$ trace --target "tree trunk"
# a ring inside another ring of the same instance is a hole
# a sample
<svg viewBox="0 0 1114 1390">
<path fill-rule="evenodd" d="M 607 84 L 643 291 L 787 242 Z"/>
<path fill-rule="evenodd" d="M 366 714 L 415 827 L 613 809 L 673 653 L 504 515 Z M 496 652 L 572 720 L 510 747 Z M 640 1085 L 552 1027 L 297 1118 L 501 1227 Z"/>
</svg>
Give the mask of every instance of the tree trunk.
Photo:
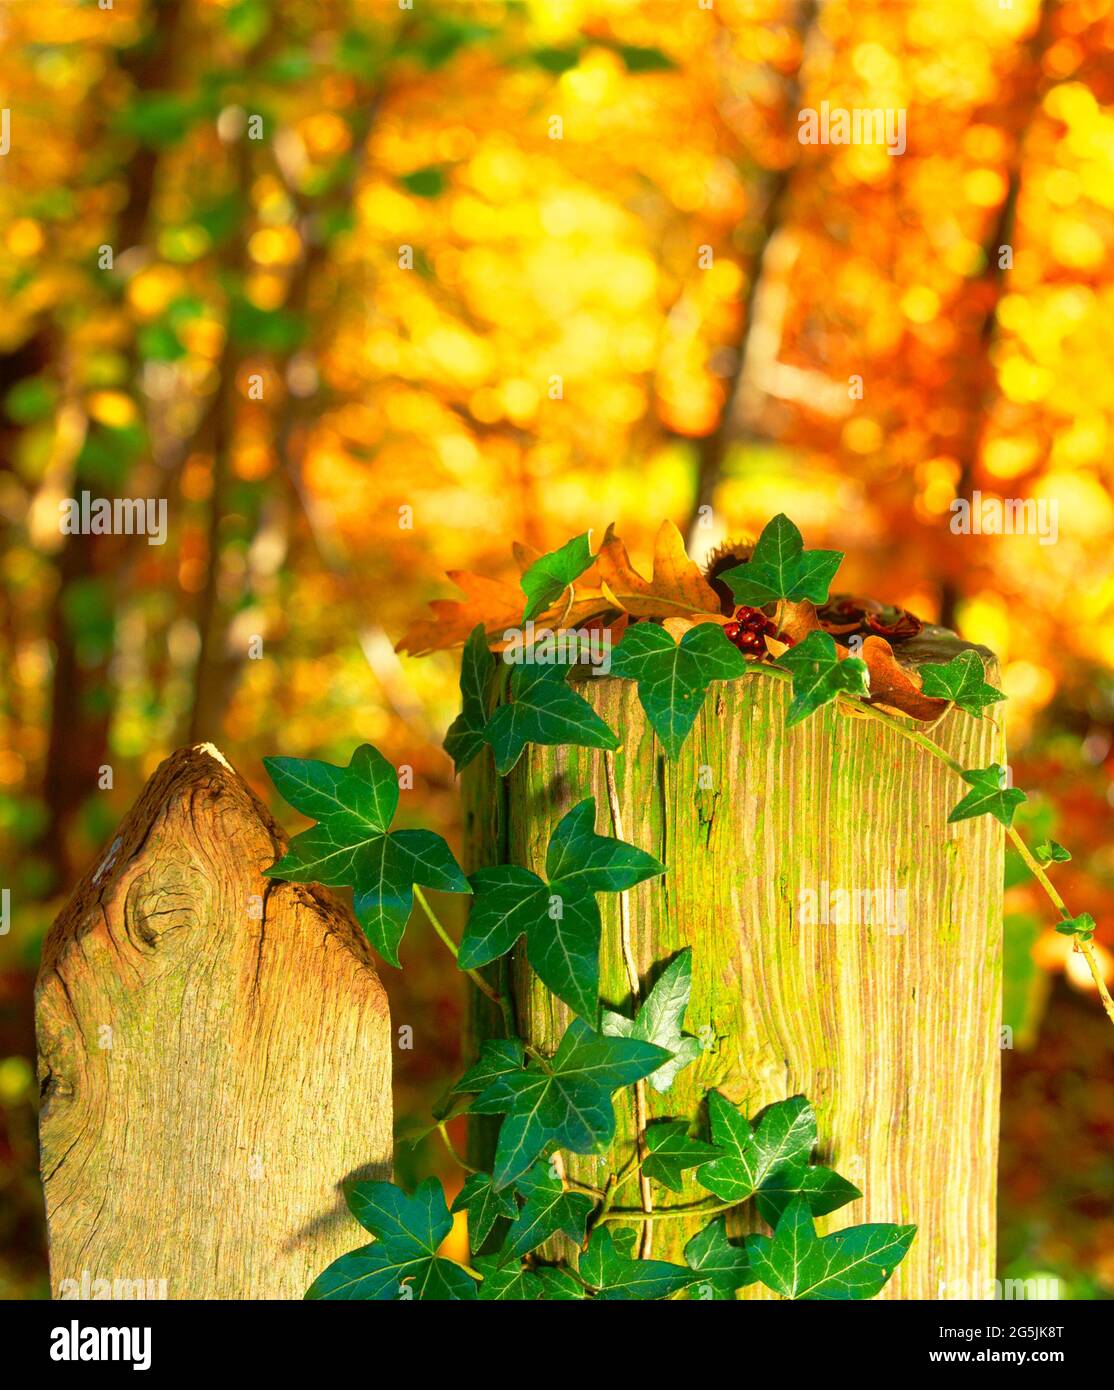
<svg viewBox="0 0 1114 1390">
<path fill-rule="evenodd" d="M 261 872 L 284 849 L 284 837 L 256 796 L 209 745 L 177 752 L 158 768 L 101 861 L 80 883 L 46 939 L 36 994 L 41 1095 L 40 1132 L 53 1294 L 58 1297 L 122 1296 L 143 1281 L 141 1296 L 181 1298 L 298 1298 L 326 1265 L 352 1246 L 352 1228 L 340 1191 L 343 1180 L 389 1176 L 392 1155 L 390 1022 L 387 1003 L 362 934 L 346 909 L 325 890 L 263 879 Z"/>
<path fill-rule="evenodd" d="M 648 1088 L 649 1119 L 698 1116 L 702 1096 L 715 1086 L 753 1115 L 769 1104 L 803 1092 L 816 1106 L 822 1158 L 862 1189 L 863 1199 L 817 1222 L 822 1232 L 870 1220 L 917 1224 L 919 1235 L 881 1297 L 938 1299 L 942 1286 L 980 1298 L 994 1272 L 1000 1040 L 1003 832 L 988 816 L 949 827 L 946 816 L 966 790 L 953 773 L 894 732 L 828 707 L 787 732 L 788 687 L 757 675 L 714 686 L 677 762 L 668 762 L 641 709 L 633 681 L 587 679 L 577 688 L 625 742 L 615 757 L 617 797 L 625 839 L 660 858 L 668 872 L 629 893 L 632 943 L 644 994 L 682 947 L 693 946 L 693 987 L 685 1031 L 702 1038 L 706 1051 L 662 1095 Z M 466 825 L 472 865 L 505 859 L 542 872 L 549 833 L 559 816 L 588 794 L 597 798 L 597 831 L 613 834 L 603 754 L 582 748 L 530 747 L 501 790 L 487 760 L 466 784 Z M 537 1045 L 552 1050 L 569 1014 L 533 977 L 519 949 L 513 969 L 521 1030 Z M 966 768 L 1004 761 L 1004 738 L 996 725 L 952 712 L 933 736 Z M 600 992 L 611 1007 L 632 1010 L 620 939 L 618 897 L 604 894 Z M 618 1137 L 608 1158 L 565 1156 L 569 1176 L 598 1186 L 631 1155 L 634 1111 L 626 1091 L 617 1097 Z M 681 1262 L 684 1244 L 706 1219 L 654 1221 L 652 1255 Z M 844 915 L 828 895 L 890 894 L 872 926 L 864 903 Z M 691 1180 L 679 1196 L 655 1184 L 654 1199 L 662 1207 L 712 1199 Z M 735 1233 L 763 1228 L 747 1207 L 733 1215 Z M 963 646 L 949 635 L 933 654 L 943 660 Z M 744 1298 L 775 1297 L 757 1284 L 742 1291 Z M 638 1205 L 638 1184 L 628 1184 L 626 1204 Z M 496 1030 L 480 1010 L 477 1028 Z"/>
</svg>

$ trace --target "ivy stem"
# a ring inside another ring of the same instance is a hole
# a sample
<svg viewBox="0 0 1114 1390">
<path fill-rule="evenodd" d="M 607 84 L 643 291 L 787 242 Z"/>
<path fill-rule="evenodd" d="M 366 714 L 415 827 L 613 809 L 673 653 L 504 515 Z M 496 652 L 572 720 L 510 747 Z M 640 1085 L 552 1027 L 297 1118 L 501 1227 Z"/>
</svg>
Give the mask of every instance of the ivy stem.
<svg viewBox="0 0 1114 1390">
<path fill-rule="evenodd" d="M 912 728 L 868 706 L 841 698 L 841 703 L 854 710 L 858 715 L 872 719 L 891 729 L 902 737 L 922 747 L 956 774 L 961 776 L 964 768 L 923 732 Z M 1054 906 L 1063 918 L 1071 918 L 1071 913 L 1045 871 L 1032 854 L 1018 830 L 1012 825 L 1006 827 L 1008 835 L 1018 853 Z M 1103 1008 L 1109 1019 L 1114 1023 L 1114 1001 L 1105 983 L 1100 965 L 1091 942 L 1074 937 L 1074 949 L 1082 955 L 1086 961 Z"/>
<path fill-rule="evenodd" d="M 618 1180 L 616 1173 L 611 1173 L 608 1178 L 599 1210 L 592 1223 L 593 1227 L 605 1220 L 613 1204 Z"/>
<path fill-rule="evenodd" d="M 563 1174 L 563 1180 L 568 1187 L 580 1192 L 590 1195 L 598 1201 L 602 1201 L 605 1195 L 604 1190 L 589 1184 L 582 1183 Z"/>
<path fill-rule="evenodd" d="M 1034 857 L 1018 832 L 1011 826 L 1007 832 L 1020 856 L 1064 918 L 1072 915 L 1053 885 L 1044 868 Z M 1107 1016 L 1114 1022 L 1114 1002 L 1105 983 L 1100 966 L 1091 942 L 1082 941 L 1078 937 L 1074 939 L 1074 949 L 1084 956 Z"/>
<path fill-rule="evenodd" d="M 634 1095 L 636 1154 L 638 1162 L 640 1191 L 643 1213 L 653 1212 L 653 1198 L 650 1180 L 640 1170 L 647 1153 L 645 1134 L 648 1116 L 645 1078 L 635 1082 Z M 619 911 L 622 952 L 632 999 L 637 1003 L 641 994 L 640 979 L 632 948 L 629 894 L 626 889 L 619 894 Z M 611 750 L 604 750 L 604 765 L 612 826 L 615 837 L 620 840 L 625 839 L 619 802 L 614 754 Z M 646 1224 L 639 1243 L 639 1256 L 643 1259 L 649 1258 L 652 1252 L 652 1224 Z"/>
<path fill-rule="evenodd" d="M 495 989 L 474 969 L 467 969 L 463 972 L 482 993 L 501 1010 L 508 1037 L 514 1037 L 514 1022 L 509 1003 L 505 996 Z M 414 884 L 413 889 L 415 898 L 422 908 L 435 931 L 458 963 L 459 949 L 433 909 L 420 886 Z"/>
<path fill-rule="evenodd" d="M 680 1219 L 696 1216 L 709 1215 L 733 1209 L 740 1204 L 736 1201 L 715 1203 L 698 1203 L 646 1212 L 641 1210 L 617 1208 L 612 1207 L 598 1217 L 597 1224 L 608 1221 L 626 1221 L 652 1223 L 657 1220 Z"/>
<path fill-rule="evenodd" d="M 614 1188 L 615 1195 L 636 1173 L 641 1174 L 643 1156 L 636 1152 L 616 1177 Z"/>
<path fill-rule="evenodd" d="M 464 1171 L 470 1174 L 480 1171 L 465 1161 L 457 1151 L 447 1130 L 447 1124 L 445 1120 L 437 1121 L 437 1129 L 450 1156 Z"/>
</svg>

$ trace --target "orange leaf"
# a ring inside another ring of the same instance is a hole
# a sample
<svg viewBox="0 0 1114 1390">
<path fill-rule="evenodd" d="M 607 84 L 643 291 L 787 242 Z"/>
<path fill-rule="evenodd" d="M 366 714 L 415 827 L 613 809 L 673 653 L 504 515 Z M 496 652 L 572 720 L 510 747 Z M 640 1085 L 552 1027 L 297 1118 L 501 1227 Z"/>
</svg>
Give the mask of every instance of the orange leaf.
<svg viewBox="0 0 1114 1390">
<path fill-rule="evenodd" d="M 935 720 L 947 707 L 947 700 L 924 696 L 921 692 L 919 675 L 900 665 L 889 642 L 877 636 L 870 636 L 864 639 L 859 654 L 866 664 L 870 675 L 870 704 L 883 706 L 925 721 Z"/>
<path fill-rule="evenodd" d="M 467 595 L 464 600 L 434 600 L 429 604 L 433 617 L 415 621 L 396 645 L 396 651 L 418 656 L 463 644 L 477 624 L 483 623 L 491 651 L 501 651 L 509 644 L 504 635 L 509 629 L 521 630 L 525 598 L 520 588 L 501 580 L 496 580 L 464 571 L 450 571 L 448 576 Z M 615 609 L 618 605 L 599 588 L 585 589 L 576 588 L 571 603 L 567 592 L 535 620 L 535 630 L 553 626 L 574 627 Z"/>
<path fill-rule="evenodd" d="M 780 631 L 792 639 L 794 643 L 802 641 L 810 632 L 821 628 L 821 623 L 814 604 L 807 600 L 784 603 L 781 610 Z"/>
<path fill-rule="evenodd" d="M 521 589 L 504 581 L 491 579 L 464 571 L 449 571 L 448 576 L 466 595 L 465 600 L 434 600 L 429 604 L 433 618 L 416 620 L 396 645 L 396 650 L 418 656 L 463 643 L 478 623 L 483 623 L 490 640 L 496 634 L 500 639 L 507 628 L 520 624 L 525 603 Z"/>
<path fill-rule="evenodd" d="M 870 683 L 869 704 L 908 715 L 921 721 L 932 721 L 945 711 L 948 701 L 922 695 L 919 674 L 904 667 L 899 663 L 889 642 L 883 638 L 872 635 L 865 638 L 856 652 L 852 650 L 835 635 L 837 654 L 841 661 L 854 654 L 863 660 L 868 668 Z M 822 625 L 813 605 L 806 601 L 784 605 L 782 613 L 782 632 L 799 642 Z M 787 645 L 767 636 L 766 646 L 775 659 L 787 649 Z"/>
<path fill-rule="evenodd" d="M 699 612 L 720 614 L 720 600 L 696 564 L 688 556 L 679 530 L 670 522 L 664 522 L 658 531 L 655 540 L 652 580 L 647 580 L 633 568 L 626 546 L 614 533 L 614 526 L 609 526 L 596 558 L 595 568 L 603 590 L 621 610 L 639 618 L 660 618 L 692 615 Z"/>
</svg>

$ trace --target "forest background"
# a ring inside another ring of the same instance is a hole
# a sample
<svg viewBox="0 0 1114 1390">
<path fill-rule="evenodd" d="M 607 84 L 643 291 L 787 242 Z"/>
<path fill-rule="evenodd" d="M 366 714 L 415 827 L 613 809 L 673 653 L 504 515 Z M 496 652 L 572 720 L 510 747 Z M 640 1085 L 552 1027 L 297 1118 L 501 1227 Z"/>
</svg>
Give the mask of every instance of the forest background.
<svg viewBox="0 0 1114 1390">
<path fill-rule="evenodd" d="M 697 556 L 785 510 L 814 545 L 848 551 L 840 583 L 950 625 L 1000 654 L 1015 782 L 1031 791 L 1024 820 L 1074 851 L 1059 873 L 1068 900 L 1095 915 L 1105 970 L 1114 976 L 1114 604 L 1112 454 L 1114 439 L 1114 7 L 1111 0 L 356 0 L 7 0 L 0 12 L 0 572 L 0 875 L 10 907 L 0 939 L 0 1297 L 45 1295 L 44 1231 L 36 1162 L 31 990 L 43 932 L 160 759 L 187 740 L 212 739 L 265 798 L 264 753 L 346 759 L 361 740 L 415 769 L 414 816 L 459 843 L 458 798 L 441 740 L 457 701 L 455 653 L 400 657 L 394 645 L 431 598 L 454 596 L 446 569 L 516 580 L 511 541 L 542 550 L 611 521 L 643 560 L 661 518 L 691 530 Z M 1109 1024 L 1017 863 L 1009 862 L 1000 1253 L 1001 1277 L 1058 1276 L 1068 1297 L 1114 1297 L 1114 1071 Z M 382 966 L 396 1023 L 414 1026 L 415 1048 L 395 1055 L 400 1126 L 416 1128 L 458 1058 L 463 996 L 450 960 L 419 922 L 404 947 L 404 973 Z M 823 103 L 904 112 L 907 146 L 800 144 L 797 112 Z M 64 534 L 59 503 L 84 493 L 165 501 L 165 537 Z M 1057 540 L 953 533 L 952 502 L 975 495 L 1056 504 Z M 442 1164 L 429 1143 L 398 1152 L 401 1177 Z"/>
</svg>

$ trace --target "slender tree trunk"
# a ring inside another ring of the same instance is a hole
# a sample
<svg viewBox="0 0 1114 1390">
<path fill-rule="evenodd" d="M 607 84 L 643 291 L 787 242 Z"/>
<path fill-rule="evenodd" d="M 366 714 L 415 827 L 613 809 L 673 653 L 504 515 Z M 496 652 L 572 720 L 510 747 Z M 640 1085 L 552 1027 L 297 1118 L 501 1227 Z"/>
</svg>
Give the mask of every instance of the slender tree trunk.
<svg viewBox="0 0 1114 1390">
<path fill-rule="evenodd" d="M 109 535 L 65 536 L 57 561 L 59 581 L 45 625 L 55 652 L 50 733 L 42 785 L 50 815 L 38 848 L 54 869 L 54 888 L 68 884 L 75 871 L 68 852 L 69 834 L 82 804 L 97 790 L 99 769 L 106 764 L 113 700 L 108 671 L 113 647 L 112 625 L 128 539 Z M 140 95 L 168 90 L 173 82 L 175 45 L 183 13 L 183 0 L 154 0 L 151 28 L 140 44 L 120 57 L 120 66 Z M 113 240 L 116 258 L 144 240 L 156 183 L 158 151 L 140 144 L 128 165 L 125 198 Z M 75 600 L 89 602 L 99 587 L 105 592 L 102 606 L 107 627 L 103 641 L 81 643 L 82 621 L 72 616 Z M 132 343 L 132 374 L 137 367 Z"/>
<path fill-rule="evenodd" d="M 740 311 L 737 339 L 733 345 L 736 356 L 725 402 L 715 429 L 697 442 L 697 466 L 693 508 L 688 534 L 691 544 L 705 508 L 712 506 L 729 447 L 738 435 L 740 406 L 747 387 L 745 378 L 749 341 L 754 326 L 755 306 L 762 280 L 767 251 L 781 222 L 795 165 L 790 163 L 766 176 L 761 215 L 753 231 L 750 265 Z M 801 74 L 799 68 L 785 84 L 784 118 L 787 129 L 793 122 L 799 103 Z M 799 10 L 798 27 L 801 37 L 802 60 L 815 17 L 815 0 L 803 0 Z"/>
</svg>

